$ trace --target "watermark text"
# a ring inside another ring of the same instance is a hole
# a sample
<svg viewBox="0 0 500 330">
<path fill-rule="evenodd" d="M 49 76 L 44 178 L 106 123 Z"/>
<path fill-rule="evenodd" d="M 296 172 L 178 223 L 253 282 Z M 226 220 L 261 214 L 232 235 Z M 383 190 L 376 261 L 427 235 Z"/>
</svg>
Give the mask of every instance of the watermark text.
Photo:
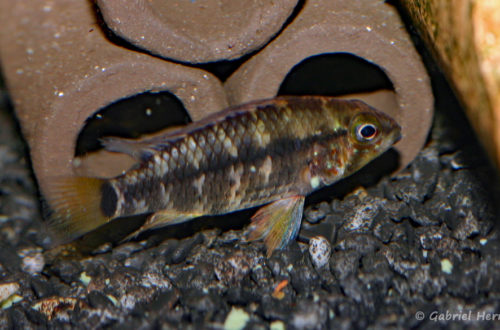
<svg viewBox="0 0 500 330">
<path fill-rule="evenodd" d="M 471 310 L 467 311 L 458 312 L 442 311 L 434 311 L 430 312 L 427 316 L 430 321 L 438 322 L 439 321 L 500 321 L 500 313 L 495 313 L 484 311 L 474 311 Z M 423 320 L 426 318 L 426 314 L 420 310 L 415 313 L 415 318 L 418 320 Z"/>
</svg>

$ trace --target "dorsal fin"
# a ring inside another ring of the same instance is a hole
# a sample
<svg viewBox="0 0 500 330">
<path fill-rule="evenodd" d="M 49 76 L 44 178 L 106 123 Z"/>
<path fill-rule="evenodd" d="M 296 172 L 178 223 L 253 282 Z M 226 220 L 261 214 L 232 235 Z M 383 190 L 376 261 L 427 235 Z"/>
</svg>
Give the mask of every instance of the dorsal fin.
<svg viewBox="0 0 500 330">
<path fill-rule="evenodd" d="M 110 136 L 101 138 L 100 141 L 102 145 L 107 151 L 127 154 L 140 161 L 147 159 L 149 157 L 163 146 L 167 145 L 173 141 L 176 140 L 183 135 L 184 126 L 173 126 L 152 134 L 144 136 L 138 139 L 132 139 L 120 137 L 114 137 Z"/>
<path fill-rule="evenodd" d="M 154 149 L 152 149 L 150 144 L 147 144 L 141 141 L 136 140 L 117 137 L 105 137 L 100 139 L 100 141 L 103 146 L 107 151 L 127 154 L 138 160 L 143 160 L 148 158 L 153 152 L 154 154 Z"/>
</svg>

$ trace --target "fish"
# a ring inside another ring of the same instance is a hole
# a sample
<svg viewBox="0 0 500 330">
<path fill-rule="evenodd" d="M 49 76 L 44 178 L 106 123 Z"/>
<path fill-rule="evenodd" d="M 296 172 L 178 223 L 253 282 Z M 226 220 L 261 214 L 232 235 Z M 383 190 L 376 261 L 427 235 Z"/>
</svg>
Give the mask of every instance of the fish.
<svg viewBox="0 0 500 330">
<path fill-rule="evenodd" d="M 264 240 L 268 255 L 283 248 L 299 234 L 305 198 L 310 193 L 350 175 L 387 150 L 401 138 L 401 129 L 397 122 L 386 114 L 359 100 L 344 100 L 323 96 L 280 96 L 270 99 L 255 101 L 232 107 L 176 130 L 141 140 L 135 140 L 116 137 L 104 137 L 101 142 L 108 151 L 128 154 L 138 161 L 130 170 L 114 178 L 72 177 L 51 179 L 49 204 L 53 211 L 48 223 L 57 237 L 71 241 L 117 218 L 143 214 L 150 214 L 141 227 L 128 236 L 128 239 L 148 230 L 179 223 L 207 215 L 220 215 L 247 208 L 260 207 L 251 218 L 249 240 Z"/>
</svg>

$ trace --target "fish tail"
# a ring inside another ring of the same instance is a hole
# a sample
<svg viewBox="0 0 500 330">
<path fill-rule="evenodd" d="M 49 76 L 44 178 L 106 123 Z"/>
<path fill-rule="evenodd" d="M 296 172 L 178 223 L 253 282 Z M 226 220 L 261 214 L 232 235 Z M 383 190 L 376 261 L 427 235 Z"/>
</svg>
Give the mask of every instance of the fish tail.
<svg viewBox="0 0 500 330">
<path fill-rule="evenodd" d="M 93 230 L 106 223 L 111 219 L 111 216 L 105 214 L 103 206 L 103 197 L 105 190 L 107 180 L 95 178 L 81 177 L 66 177 L 62 178 L 54 178 L 50 184 L 47 192 L 50 197 L 48 201 L 52 212 L 49 217 L 48 223 L 49 227 L 56 236 L 58 243 L 65 243 Z"/>
</svg>

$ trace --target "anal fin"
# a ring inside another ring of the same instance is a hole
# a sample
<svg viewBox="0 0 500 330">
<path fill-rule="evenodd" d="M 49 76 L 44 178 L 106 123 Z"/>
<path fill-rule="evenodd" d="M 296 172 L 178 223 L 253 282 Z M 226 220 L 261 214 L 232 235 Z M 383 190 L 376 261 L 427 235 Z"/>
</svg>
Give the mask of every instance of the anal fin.
<svg viewBox="0 0 500 330">
<path fill-rule="evenodd" d="M 203 214 L 189 213 L 180 213 L 173 211 L 160 211 L 153 214 L 149 217 L 147 219 L 141 227 L 123 239 L 122 241 L 125 241 L 131 239 L 148 230 L 155 229 L 184 222 L 197 217 L 201 216 Z"/>
<path fill-rule="evenodd" d="M 259 209 L 252 218 L 251 231 L 249 236 L 249 240 L 253 240 L 264 239 L 267 250 L 267 255 L 270 256 L 275 249 L 282 249 L 292 240 L 297 237 L 301 222 L 305 197 L 299 195 L 275 201 Z"/>
</svg>

